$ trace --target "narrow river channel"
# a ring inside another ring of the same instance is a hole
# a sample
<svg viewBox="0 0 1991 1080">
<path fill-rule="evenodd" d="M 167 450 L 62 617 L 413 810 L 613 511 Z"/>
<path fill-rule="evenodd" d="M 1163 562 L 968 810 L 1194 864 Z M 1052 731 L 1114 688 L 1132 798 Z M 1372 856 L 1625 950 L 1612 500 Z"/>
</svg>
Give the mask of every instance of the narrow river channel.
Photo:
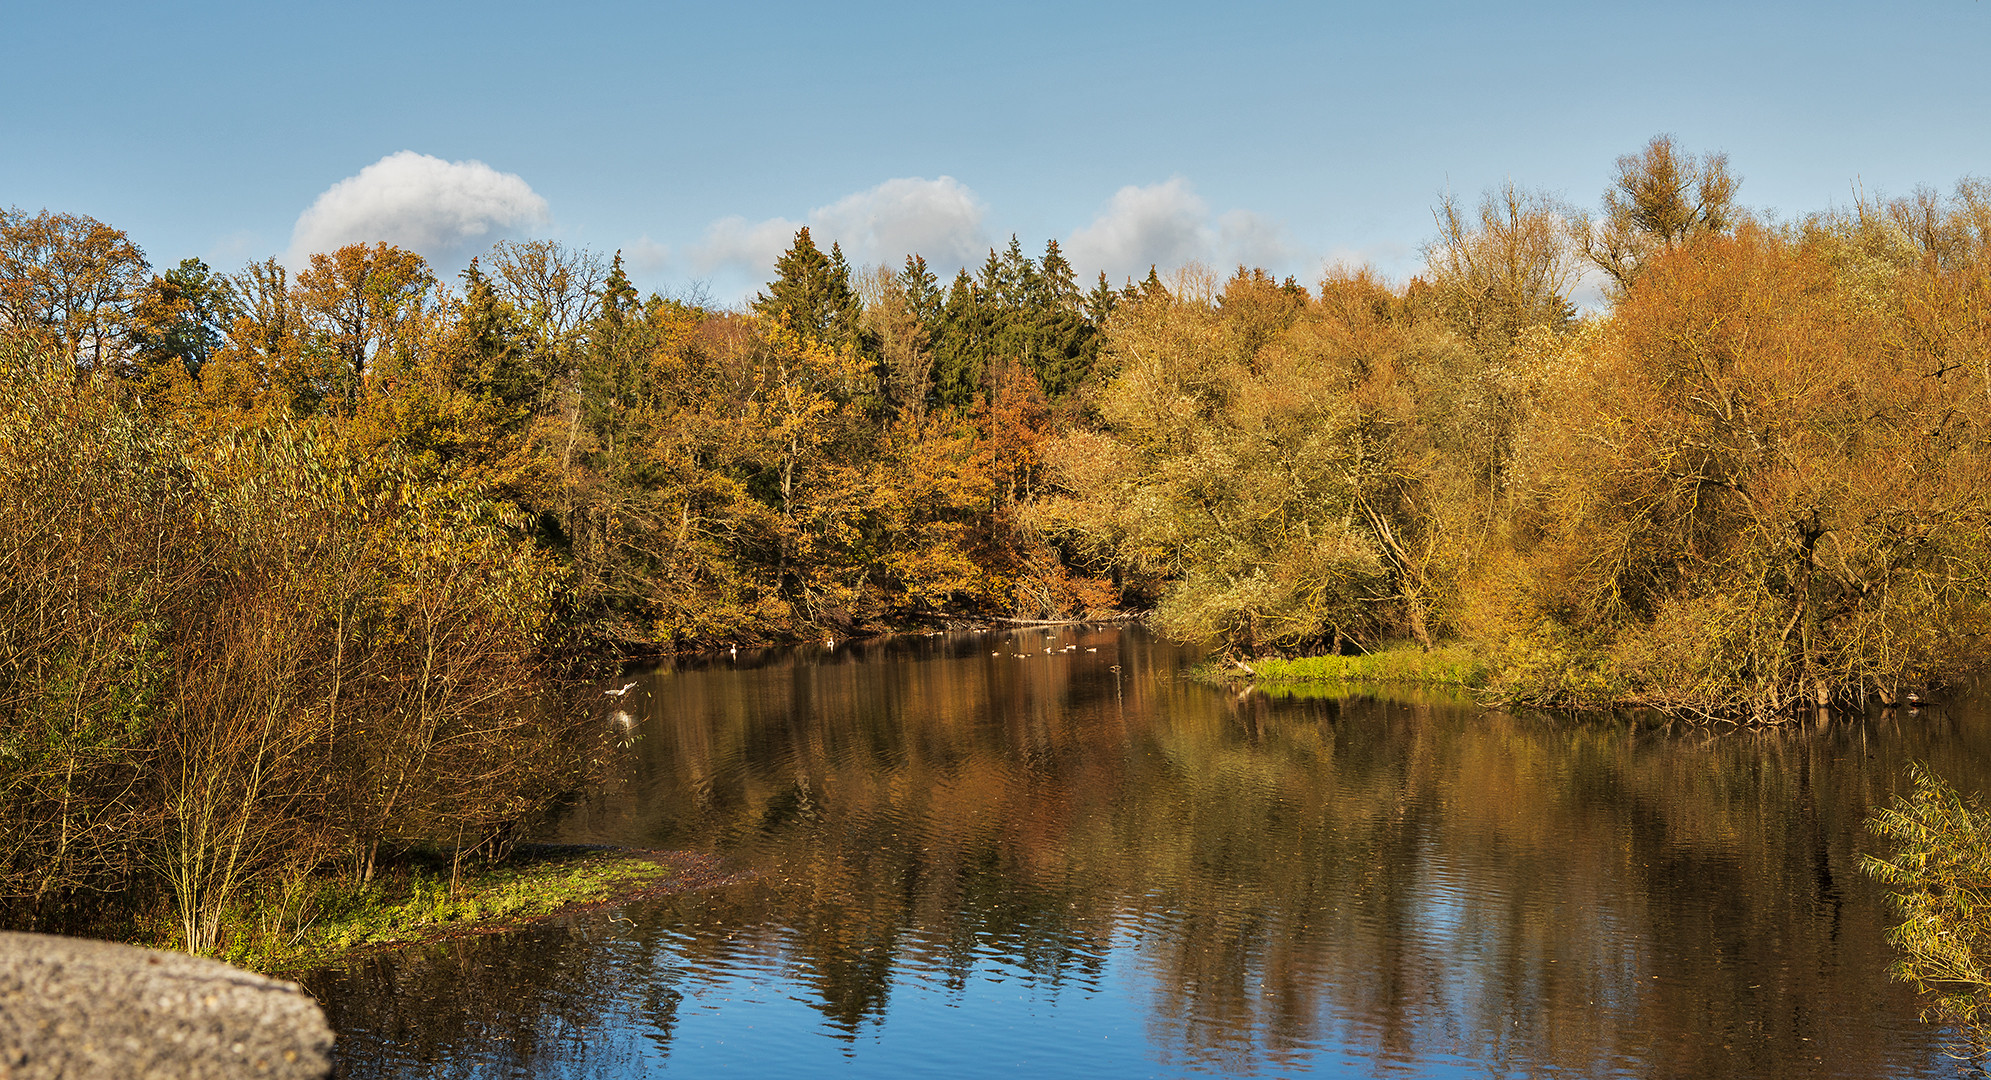
<svg viewBox="0 0 1991 1080">
<path fill-rule="evenodd" d="M 1866 814 L 1903 786 L 1912 759 L 1975 791 L 1991 776 L 1991 735 L 1978 712 L 1956 708 L 1781 731 L 1714 731 L 1639 720 L 1500 715 L 1448 694 L 1281 698 L 1214 691 L 1182 677 L 1193 656 L 1132 629 L 1064 628 L 907 638 L 720 658 L 646 673 L 625 700 L 638 736 L 613 781 L 562 818 L 548 840 L 711 851 L 753 875 L 745 881 L 495 935 L 380 955 L 306 980 L 338 1030 L 341 1075 L 352 1077 L 928 1076 L 1811 1077 L 1953 1077 L 1940 1032 L 1918 1023 L 1911 994 L 1889 980 L 1883 893 L 1858 871 Z"/>
</svg>

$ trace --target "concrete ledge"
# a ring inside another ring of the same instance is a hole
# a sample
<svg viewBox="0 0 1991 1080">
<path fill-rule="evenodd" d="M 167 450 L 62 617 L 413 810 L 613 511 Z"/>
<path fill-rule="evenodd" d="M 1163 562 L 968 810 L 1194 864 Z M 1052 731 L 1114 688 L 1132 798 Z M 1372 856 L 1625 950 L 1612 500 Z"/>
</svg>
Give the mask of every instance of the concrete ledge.
<svg viewBox="0 0 1991 1080">
<path fill-rule="evenodd" d="M 118 1078 L 318 1080 L 330 1074 L 333 1036 L 317 1003 L 296 985 L 259 976 L 217 961 L 91 940 L 0 932 L 0 1080 L 112 1080 Z"/>
</svg>

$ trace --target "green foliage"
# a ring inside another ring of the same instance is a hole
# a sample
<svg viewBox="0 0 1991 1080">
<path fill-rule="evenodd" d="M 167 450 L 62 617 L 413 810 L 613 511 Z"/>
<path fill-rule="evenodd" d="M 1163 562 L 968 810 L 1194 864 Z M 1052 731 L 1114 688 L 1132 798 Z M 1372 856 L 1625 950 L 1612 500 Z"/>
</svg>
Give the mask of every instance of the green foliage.
<svg viewBox="0 0 1991 1080">
<path fill-rule="evenodd" d="M 188 258 L 162 276 L 154 277 L 139 298 L 133 315 L 135 359 L 142 368 L 155 368 L 162 364 L 175 363 L 189 376 L 194 378 L 227 341 L 227 329 L 240 314 L 240 303 L 233 283 L 197 258 Z"/>
<path fill-rule="evenodd" d="M 1019 241 L 1014 236 L 1001 254 L 992 249 L 978 274 L 971 278 L 965 269 L 957 275 L 933 325 L 935 363 L 934 384 L 937 403 L 959 410 L 970 409 L 978 398 L 987 398 L 1003 365 L 1012 362 L 1028 369 L 1044 392 L 1056 401 L 1074 393 L 1091 378 L 1101 347 L 1101 324 L 1086 307 L 1071 268 L 1054 240 L 1048 243 L 1041 263 L 1024 256 Z"/>
<path fill-rule="evenodd" d="M 1271 688 L 1286 683 L 1333 683 L 1356 682 L 1407 683 L 1478 688 L 1484 686 L 1491 671 L 1479 649 L 1463 645 L 1449 645 L 1427 650 L 1412 643 L 1394 643 L 1377 651 L 1353 656 L 1324 656 L 1286 659 L 1269 657 L 1251 661 L 1253 683 Z"/>
<path fill-rule="evenodd" d="M 1900 956 L 1891 971 L 1896 979 L 1912 984 L 1923 997 L 1925 1018 L 1952 1025 L 1967 1044 L 1962 1048 L 1970 1059 L 1981 1060 L 1991 1053 L 1991 925 L 1991 814 L 1976 795 L 1966 797 L 1919 762 L 1909 768 L 1915 791 L 1908 797 L 1897 796 L 1892 806 L 1874 811 L 1867 825 L 1873 833 L 1891 842 L 1892 852 L 1884 857 L 1864 856 L 1861 866 L 1867 874 L 1893 889 L 1890 899 L 1902 920 L 1887 933 Z"/>
<path fill-rule="evenodd" d="M 958 411 L 969 410 L 982 392 L 985 371 L 995 350 L 995 308 L 983 296 L 966 269 L 956 275 L 947 292 L 933 336 L 934 350 L 933 394 L 937 404 Z"/>
<path fill-rule="evenodd" d="M 487 932 L 521 925 L 579 907 L 610 901 L 671 882 L 679 871 L 653 855 L 600 852 L 548 857 L 518 857 L 492 865 L 478 864 L 465 868 L 411 866 L 406 871 L 364 882 L 338 876 L 269 882 L 229 911 L 219 958 L 259 972 L 288 975 L 331 964 L 356 950 L 401 946 L 464 932 Z"/>
<path fill-rule="evenodd" d="M 863 304 L 851 287 L 850 270 L 836 244 L 826 256 L 814 243 L 806 226 L 798 230 L 792 246 L 776 263 L 777 278 L 754 300 L 754 312 L 803 336 L 833 347 L 858 348 Z"/>
<path fill-rule="evenodd" d="M 1211 282 L 1187 278 L 1173 291 L 1154 284 L 1119 302 L 1110 330 L 1107 360 L 1115 375 L 1096 398 L 1105 433 L 1073 432 L 1049 454 L 1059 495 L 1042 501 L 1034 519 L 1069 549 L 1117 566 L 1136 586 L 1157 591 L 1156 624 L 1175 637 L 1219 640 L 1242 653 L 1412 636 L 1429 645 L 1434 624 L 1444 618 L 1460 553 L 1438 494 L 1463 484 L 1434 452 L 1429 410 L 1448 400 L 1442 359 L 1451 346 L 1418 325 L 1400 299 L 1367 276 L 1327 281 L 1319 299 L 1242 270 L 1219 293 Z"/>
</svg>

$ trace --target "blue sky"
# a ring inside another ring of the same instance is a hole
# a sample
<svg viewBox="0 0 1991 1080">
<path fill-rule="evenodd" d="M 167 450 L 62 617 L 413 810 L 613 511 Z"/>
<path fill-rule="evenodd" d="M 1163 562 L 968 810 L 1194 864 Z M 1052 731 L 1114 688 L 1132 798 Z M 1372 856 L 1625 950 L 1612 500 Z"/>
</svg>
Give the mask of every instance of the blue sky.
<svg viewBox="0 0 1991 1080">
<path fill-rule="evenodd" d="M 1991 6 L 1974 0 L 1858 4 L 1666 5 L 1405 3 L 1392 5 L 940 4 L 526 5 L 40 4 L 0 0 L 0 205 L 82 212 L 128 230 L 158 265 L 196 254 L 221 268 L 373 230 L 455 266 L 500 235 L 538 235 L 627 255 L 642 286 L 679 292 L 698 279 L 721 301 L 751 291 L 796 223 L 845 240 L 855 261 L 898 260 L 909 242 L 943 265 L 1017 233 L 1033 253 L 1055 236 L 1084 271 L 1144 272 L 1146 261 L 1254 261 L 1310 277 L 1325 259 L 1367 259 L 1395 277 L 1414 272 L 1441 191 L 1472 195 L 1507 178 L 1594 206 L 1618 157 L 1664 131 L 1689 150 L 1724 149 L 1743 178 L 1742 202 L 1786 217 L 1850 202 L 1856 183 L 1885 194 L 1991 173 Z M 337 183 L 358 177 L 309 221 L 298 222 Z"/>
</svg>

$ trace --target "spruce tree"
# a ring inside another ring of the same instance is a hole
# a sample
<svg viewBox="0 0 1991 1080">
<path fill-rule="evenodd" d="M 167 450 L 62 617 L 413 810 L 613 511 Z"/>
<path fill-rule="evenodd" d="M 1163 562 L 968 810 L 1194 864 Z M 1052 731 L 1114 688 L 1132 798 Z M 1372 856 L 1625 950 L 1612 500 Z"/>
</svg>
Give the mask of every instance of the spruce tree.
<svg viewBox="0 0 1991 1080">
<path fill-rule="evenodd" d="M 604 283 L 599 316 L 612 325 L 619 326 L 631 319 L 638 311 L 639 299 L 637 291 L 627 276 L 623 266 L 622 252 L 618 250 L 614 256 L 610 272 Z"/>
<path fill-rule="evenodd" d="M 931 336 L 937 332 L 946 297 L 938 287 L 937 279 L 929 269 L 923 258 L 917 255 L 908 255 L 899 280 L 906 293 L 909 307 Z"/>
<path fill-rule="evenodd" d="M 1063 256 L 1056 239 L 1048 241 L 1040 265 L 1041 282 L 1051 305 L 1059 309 L 1077 313 L 1081 311 L 1082 297 L 1076 283 L 1074 270 Z"/>
<path fill-rule="evenodd" d="M 1005 269 L 1004 261 L 992 247 L 974 282 L 984 303 L 996 307 L 1004 306 L 1012 290 Z"/>
<path fill-rule="evenodd" d="M 520 421 L 545 385 L 547 374 L 537 362 L 540 358 L 530 334 L 516 310 L 498 296 L 474 258 L 463 275 L 467 291 L 457 323 L 451 361 L 453 381 L 463 390 L 504 404 L 506 421 Z"/>
<path fill-rule="evenodd" d="M 1048 242 L 1041 271 L 1027 260 L 1022 261 L 1029 304 L 1023 315 L 1027 325 L 1022 356 L 1047 394 L 1055 398 L 1069 394 L 1081 384 L 1090 372 L 1097 349 L 1097 331 L 1080 309 L 1078 293 L 1070 266 L 1064 259 L 1055 241 Z"/>
<path fill-rule="evenodd" d="M 993 309 L 964 268 L 957 273 L 940 314 L 934 349 L 934 397 L 944 407 L 964 411 L 972 407 L 981 397 L 988 354 L 992 345 Z"/>
<path fill-rule="evenodd" d="M 862 303 L 850 287 L 850 269 L 837 244 L 827 256 L 815 244 L 806 225 L 798 230 L 792 246 L 776 263 L 777 276 L 753 302 L 755 312 L 786 323 L 793 331 L 835 347 L 849 347 L 863 351 L 860 330 Z"/>
<path fill-rule="evenodd" d="M 1102 329 L 1120 300 L 1120 295 L 1110 284 L 1104 271 L 1100 271 L 1096 285 L 1086 296 L 1084 301 L 1086 317 L 1095 328 Z"/>
</svg>

